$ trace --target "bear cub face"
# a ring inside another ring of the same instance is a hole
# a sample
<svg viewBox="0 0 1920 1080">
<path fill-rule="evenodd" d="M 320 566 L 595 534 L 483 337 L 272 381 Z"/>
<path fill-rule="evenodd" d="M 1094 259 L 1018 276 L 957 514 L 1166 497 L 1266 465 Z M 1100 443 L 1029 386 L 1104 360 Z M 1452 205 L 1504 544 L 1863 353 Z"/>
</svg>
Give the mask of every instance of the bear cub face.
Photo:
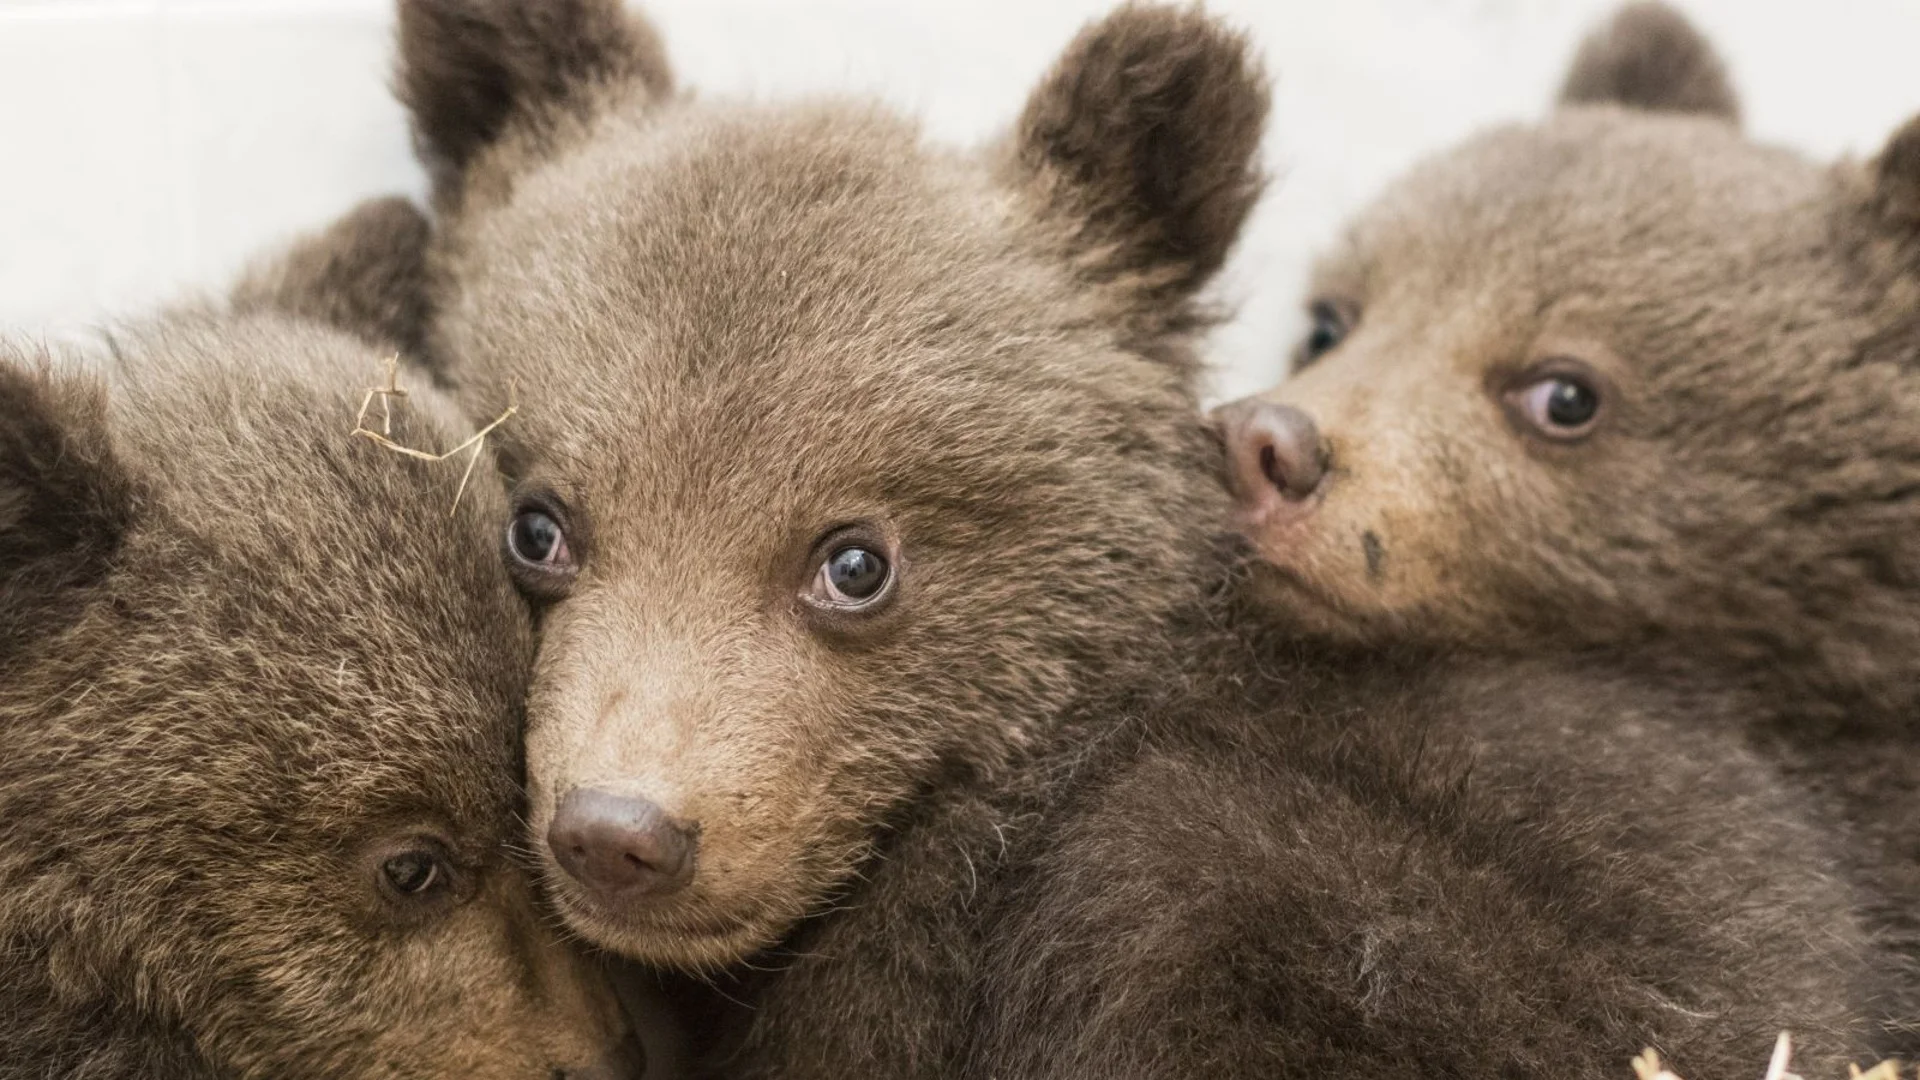
<svg viewBox="0 0 1920 1080">
<path fill-rule="evenodd" d="M 1192 569 L 1226 523 L 1220 492 L 1191 484 L 1217 457 L 1187 388 L 1191 292 L 1217 268 L 1260 186 L 1253 163 L 1267 96 L 1240 40 L 1192 13 L 1131 7 L 1082 38 L 1033 96 L 1013 137 L 977 155 L 930 149 L 913 125 L 861 102 L 751 108 L 674 98 L 652 33 L 608 0 L 569 0 L 538 19 L 469 0 L 416 0 L 402 5 L 402 81 L 447 214 L 432 349 L 483 414 L 517 388 L 524 407 L 505 454 L 516 489 L 506 554 L 526 592 L 545 602 L 528 740 L 532 824 L 568 922 L 597 943 L 656 962 L 699 968 L 738 960 L 832 903 L 918 795 L 1001 767 L 1074 701 L 1155 667 L 1152 629 L 1199 594 Z"/>
<path fill-rule="evenodd" d="M 1824 168 L 1742 138 L 1720 62 L 1681 19 L 1658 5 L 1636 5 L 1585 45 L 1549 120 L 1487 133 L 1418 166 L 1361 215 L 1318 268 L 1294 375 L 1272 392 L 1222 410 L 1246 527 L 1266 559 L 1263 587 L 1310 628 L 1344 638 L 1530 648 L 1544 641 L 1588 645 L 1676 636 L 1717 643 L 1739 658 L 1811 659 L 1842 680 L 1875 676 L 1864 654 L 1920 635 L 1904 599 L 1920 581 L 1920 403 L 1920 285 L 1912 207 L 1920 198 L 1920 125 L 1910 126 L 1873 165 Z"/>
<path fill-rule="evenodd" d="M 0 352 L 0 818 L 0 983 L 0 1057 L 42 1075 L 321 1078 L 476 1077 L 521 1080 L 626 1076 L 623 1020 L 601 973 L 559 939 L 534 901 L 533 879 L 512 854 L 520 818 L 520 704 L 532 651 L 528 613 L 499 568 L 491 540 L 500 494 L 474 482 L 450 518 L 453 478 L 346 434 L 360 390 L 383 376 L 384 355 L 348 337 L 265 313 L 232 318 L 202 312 L 116 332 L 109 377 L 53 367 L 26 352 Z M 409 445 L 453 445 L 469 427 L 430 387 L 410 378 L 392 430 Z"/>
</svg>

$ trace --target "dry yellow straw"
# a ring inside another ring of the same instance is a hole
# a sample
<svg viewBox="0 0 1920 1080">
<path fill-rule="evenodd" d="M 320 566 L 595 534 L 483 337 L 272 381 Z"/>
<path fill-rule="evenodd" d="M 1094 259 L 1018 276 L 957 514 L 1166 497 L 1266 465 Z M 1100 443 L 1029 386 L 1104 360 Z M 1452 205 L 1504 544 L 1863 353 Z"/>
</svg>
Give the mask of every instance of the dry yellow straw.
<svg viewBox="0 0 1920 1080">
<path fill-rule="evenodd" d="M 362 436 L 391 451 L 431 463 L 438 463 L 471 448 L 472 453 L 464 470 L 449 513 L 455 512 L 483 449 L 485 439 L 517 412 L 517 385 L 510 383 L 508 408 L 490 423 L 456 446 L 442 453 L 432 453 L 401 445 L 391 439 L 392 399 L 408 397 L 408 392 L 397 385 L 398 353 L 389 359 L 387 386 L 368 388 L 359 407 L 350 436 Z M 375 431 L 365 426 L 367 414 L 376 398 L 381 402 L 383 413 L 382 431 Z"/>
<path fill-rule="evenodd" d="M 1801 1080 L 1798 1076 L 1788 1071 L 1792 1048 L 1790 1035 L 1783 1031 L 1778 1037 L 1765 1076 L 1765 1080 Z M 1678 1076 L 1665 1068 L 1657 1052 L 1649 1047 L 1633 1059 L 1632 1064 L 1638 1080 L 1681 1080 Z M 1888 1059 L 1863 1072 L 1857 1065 L 1849 1065 L 1850 1080 L 1900 1080 L 1899 1063 Z"/>
</svg>

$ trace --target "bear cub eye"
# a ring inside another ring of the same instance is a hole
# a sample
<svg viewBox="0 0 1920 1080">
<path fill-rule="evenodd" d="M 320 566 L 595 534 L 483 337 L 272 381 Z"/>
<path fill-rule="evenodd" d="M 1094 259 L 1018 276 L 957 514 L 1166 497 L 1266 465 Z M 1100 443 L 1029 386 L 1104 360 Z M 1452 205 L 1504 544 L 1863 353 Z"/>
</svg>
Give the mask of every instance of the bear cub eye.
<svg viewBox="0 0 1920 1080">
<path fill-rule="evenodd" d="M 894 561 L 888 554 L 888 545 L 867 535 L 841 535 L 820 546 L 826 553 L 819 563 L 802 597 L 814 606 L 825 611 L 864 614 L 876 609 L 891 597 L 896 576 Z"/>
<path fill-rule="evenodd" d="M 539 566 L 563 566 L 571 560 L 563 529 L 553 517 L 539 509 L 526 509 L 517 514 L 509 526 L 508 541 L 509 549 L 516 558 L 526 563 Z"/>
<path fill-rule="evenodd" d="M 889 564 L 883 556 L 866 548 L 851 546 L 837 550 L 822 565 L 820 572 L 822 591 L 833 602 L 852 605 L 870 602 L 884 587 L 889 577 Z"/>
<path fill-rule="evenodd" d="M 1507 394 L 1509 406 L 1525 427 L 1533 433 L 1557 440 L 1571 440 L 1583 437 L 1594 428 L 1603 404 L 1598 377 L 1578 369 L 1584 366 L 1562 361 L 1562 368 L 1532 375 Z"/>
<path fill-rule="evenodd" d="M 414 836 L 388 842 L 375 848 L 372 853 L 373 870 L 378 889 L 387 900 L 407 911 L 423 914 L 430 909 L 419 906 L 442 899 L 453 892 L 456 884 L 455 874 L 444 847 L 437 841 L 428 837 Z"/>
<path fill-rule="evenodd" d="M 1338 347 L 1350 333 L 1357 315 L 1349 305 L 1329 300 L 1322 300 L 1311 303 L 1308 310 L 1309 332 L 1296 350 L 1293 367 L 1298 370 L 1307 366 Z"/>
<path fill-rule="evenodd" d="M 444 876 L 440 861 L 432 853 L 424 851 L 410 851 L 388 858 L 382 865 L 382 872 L 389 886 L 398 894 L 405 896 L 419 896 L 443 882 Z"/>
<path fill-rule="evenodd" d="M 507 527 L 504 540 L 508 570 L 522 592 L 538 600 L 555 601 L 566 596 L 579 569 L 577 543 L 569 538 L 568 516 L 550 492 L 538 491 L 516 498 L 514 515 Z"/>
</svg>

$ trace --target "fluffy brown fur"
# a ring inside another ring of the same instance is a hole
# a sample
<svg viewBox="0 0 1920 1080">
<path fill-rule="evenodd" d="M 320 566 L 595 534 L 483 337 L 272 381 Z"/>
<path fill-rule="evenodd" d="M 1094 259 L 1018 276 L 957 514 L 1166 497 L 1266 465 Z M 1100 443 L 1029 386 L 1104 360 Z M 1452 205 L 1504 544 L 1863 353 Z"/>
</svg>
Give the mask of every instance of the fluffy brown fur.
<svg viewBox="0 0 1920 1080">
<path fill-rule="evenodd" d="M 1707 746 L 1671 719 L 1706 705 L 1590 671 L 1434 669 L 1248 649 L 1226 604 L 1228 502 L 1193 389 L 1196 289 L 1219 264 L 1251 202 L 1266 89 L 1241 39 L 1195 12 L 1129 6 L 1083 33 L 1035 93 L 1011 140 L 973 156 L 925 147 L 912 126 L 858 102 L 756 107 L 661 98 L 664 72 L 610 80 L 603 73 L 658 59 L 585 56 L 600 36 L 487 47 L 576 58 L 582 87 L 495 86 L 509 107 L 442 203 L 431 348 L 481 415 L 496 411 L 516 384 L 523 409 L 506 455 L 519 519 L 551 518 L 567 540 L 513 563 L 524 589 L 545 602 L 528 737 L 533 833 L 543 839 L 561 796 L 581 787 L 648 799 L 698 846 L 681 887 L 611 902 L 551 862 L 549 877 L 569 924 L 607 947 L 717 980 L 701 1029 L 708 1070 L 743 1077 L 1260 1076 L 1302 1072 L 1613 1077 L 1646 1041 L 1706 1074 L 1733 1074 L 1780 1024 L 1813 1034 L 1812 1069 L 1834 1066 L 1868 988 L 1851 985 L 1862 942 L 1814 838 L 1751 755 Z M 437 28 L 493 17 L 485 2 L 406 0 L 401 62 L 425 145 L 467 146 L 463 116 L 434 85 L 483 78 L 501 65 Z M 854 542 L 886 555 L 896 574 L 885 601 L 863 609 L 821 604 L 823 561 Z M 614 4 L 569 0 L 553 27 L 603 26 Z"/>
<path fill-rule="evenodd" d="M 983 908 L 977 1076 L 1168 1077 L 1312 1075 L 1618 1076 L 1620 1048 L 1639 1040 L 1694 1058 L 1697 1068 L 1734 1076 L 1755 1070 L 1771 1029 L 1790 1026 L 1815 1050 L 1800 1066 L 1822 1074 L 1870 1031 L 1863 1018 L 1893 1007 L 1867 968 L 1846 890 L 1831 888 L 1820 836 L 1757 755 L 1733 749 L 1694 721 L 1731 705 L 1726 694 L 1650 684 L 1643 674 L 1550 664 L 1394 662 L 1369 656 L 1287 655 L 1273 665 L 1289 682 L 1289 703 L 1251 725 L 1245 710 L 1145 712 L 1120 730 L 1079 730 L 1051 758 L 1051 791 L 1008 818 L 1017 847 L 992 864 L 1005 874 L 967 907 Z M 807 987 L 824 998 L 846 987 Z"/>
<path fill-rule="evenodd" d="M 544 925 L 529 875 L 510 853 L 520 819 L 520 704 L 532 648 L 528 614 L 498 566 L 492 523 L 504 509 L 494 485 L 475 485 L 450 518 L 454 471 L 416 464 L 347 434 L 361 388 L 384 377 L 386 354 L 349 335 L 261 310 L 250 314 L 179 313 L 115 333 L 105 375 L 17 347 L 0 354 L 0 743 L 0 1077 L 34 1078 L 620 1077 L 623 1022 L 602 975 Z M 310 295 L 380 266 L 296 258 L 273 277 L 303 309 L 343 314 L 364 297 Z M 410 378 L 395 437 L 428 446 L 456 441 L 468 427 L 449 403 Z M 414 896 L 385 884 L 384 862 L 415 851 L 434 861 L 436 877 Z"/>
<path fill-rule="evenodd" d="M 1741 137 L 1719 60 L 1672 11 L 1636 4 L 1580 51 L 1564 105 L 1541 123 L 1492 131 L 1417 167 L 1361 216 L 1319 270 L 1314 299 L 1341 314 L 1345 335 L 1266 398 L 1310 413 L 1325 444 L 1327 479 L 1305 500 L 1274 499 L 1255 479 L 1242 481 L 1277 607 L 1334 638 L 1522 651 L 1613 650 L 1640 668 L 1688 668 L 1749 686 L 1767 707 L 1747 714 L 1747 731 L 1832 796 L 1861 834 L 1864 862 L 1887 896 L 1885 922 L 1920 955 L 1920 836 L 1909 808 L 1920 783 L 1912 746 L 1920 713 L 1920 261 L 1920 123 L 1910 124 L 1876 161 L 1823 167 Z M 1524 393 L 1543 374 L 1574 370 L 1599 390 L 1602 410 L 1587 434 L 1546 439 L 1524 417 Z"/>
</svg>

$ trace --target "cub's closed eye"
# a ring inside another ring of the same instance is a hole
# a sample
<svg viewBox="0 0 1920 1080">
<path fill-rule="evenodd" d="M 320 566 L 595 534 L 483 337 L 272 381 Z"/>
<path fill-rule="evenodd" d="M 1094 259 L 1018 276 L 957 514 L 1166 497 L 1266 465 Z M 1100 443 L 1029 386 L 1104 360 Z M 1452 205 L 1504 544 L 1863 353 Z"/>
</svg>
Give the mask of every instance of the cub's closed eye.
<svg viewBox="0 0 1920 1080">
<path fill-rule="evenodd" d="M 1350 333 L 1358 318 L 1357 308 L 1350 304 L 1331 300 L 1316 300 L 1308 307 L 1309 327 L 1307 334 L 1295 351 L 1294 370 L 1306 367 L 1337 348 Z"/>
</svg>

